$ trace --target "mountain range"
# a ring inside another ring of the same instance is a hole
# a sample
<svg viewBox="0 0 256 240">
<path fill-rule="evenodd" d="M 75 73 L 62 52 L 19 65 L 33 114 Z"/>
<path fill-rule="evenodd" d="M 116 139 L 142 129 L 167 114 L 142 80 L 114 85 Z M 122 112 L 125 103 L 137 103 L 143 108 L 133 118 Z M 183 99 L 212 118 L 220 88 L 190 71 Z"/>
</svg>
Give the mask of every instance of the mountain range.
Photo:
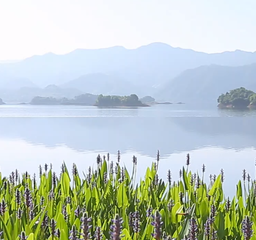
<svg viewBox="0 0 256 240">
<path fill-rule="evenodd" d="M 117 94 L 121 95 L 135 93 L 140 96 L 151 95 L 158 99 L 172 101 L 216 101 L 217 97 L 222 93 L 241 86 L 256 90 L 255 75 L 256 77 L 256 53 L 240 51 L 227 52 L 210 54 L 187 49 L 175 48 L 163 43 L 154 43 L 135 49 L 128 49 L 119 46 L 102 49 L 78 49 L 67 54 L 61 55 L 50 53 L 40 56 L 34 56 L 21 61 L 14 62 L 0 63 L 0 97 L 5 101 L 6 96 L 15 95 L 15 99 L 19 99 L 26 89 L 26 95 L 32 97 L 36 94 L 44 94 L 47 89 L 48 96 L 50 91 L 47 86 L 54 86 L 55 90 L 61 91 L 61 96 L 68 97 L 73 97 L 74 94 L 84 93 L 101 94 Z"/>
</svg>

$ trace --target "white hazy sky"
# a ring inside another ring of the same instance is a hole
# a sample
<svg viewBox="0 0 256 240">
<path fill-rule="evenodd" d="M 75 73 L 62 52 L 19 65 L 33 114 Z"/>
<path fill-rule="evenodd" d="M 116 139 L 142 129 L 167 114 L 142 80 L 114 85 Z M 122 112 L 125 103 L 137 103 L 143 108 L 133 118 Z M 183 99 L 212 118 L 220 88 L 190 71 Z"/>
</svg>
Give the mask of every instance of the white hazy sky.
<svg viewBox="0 0 256 240">
<path fill-rule="evenodd" d="M 0 0 L 0 60 L 21 59 L 32 55 L 50 52 L 61 54 L 80 48 L 98 48 L 121 45 L 127 48 L 135 48 L 153 42 L 163 42 L 176 47 L 187 48 L 207 52 L 219 52 L 239 49 L 249 51 L 256 51 L 256 0 Z"/>
</svg>

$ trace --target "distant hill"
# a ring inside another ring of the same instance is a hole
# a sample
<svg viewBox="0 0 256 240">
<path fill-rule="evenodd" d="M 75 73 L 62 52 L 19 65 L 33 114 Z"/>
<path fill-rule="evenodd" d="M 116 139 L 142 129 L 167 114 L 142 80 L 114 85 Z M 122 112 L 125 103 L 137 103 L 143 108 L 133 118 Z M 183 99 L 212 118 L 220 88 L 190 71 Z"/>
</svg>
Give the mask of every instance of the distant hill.
<svg viewBox="0 0 256 240">
<path fill-rule="evenodd" d="M 0 95 L 3 100 L 8 103 L 22 103 L 20 102 L 26 103 L 30 102 L 35 96 L 47 97 L 60 98 L 73 98 L 83 93 L 82 91 L 76 89 L 68 88 L 62 88 L 55 85 L 48 85 L 48 86 L 44 88 L 32 87 L 24 87 L 16 90 L 12 90 L 0 89 Z"/>
<path fill-rule="evenodd" d="M 228 52 L 213 54 L 202 53 L 187 49 L 175 48 L 163 43 L 153 43 L 136 49 L 126 49 L 120 46 L 102 49 L 79 49 L 64 55 L 58 55 L 50 53 L 40 56 L 34 56 L 19 62 L 5 63 L 0 64 L 0 86 L 5 84 L 6 75 L 11 79 L 15 79 L 13 85 L 17 84 L 21 87 L 28 87 L 26 83 L 22 83 L 20 79 L 26 79 L 31 82 L 40 87 L 45 87 L 48 85 L 53 84 L 62 86 L 64 84 L 89 74 L 97 74 L 99 73 L 114 76 L 118 79 L 126 84 L 128 82 L 133 85 L 127 87 L 126 91 L 139 93 L 139 91 L 127 88 L 135 85 L 138 90 L 145 91 L 140 95 L 151 95 L 151 91 L 158 88 L 164 83 L 180 74 L 187 69 L 192 69 L 204 65 L 214 64 L 232 66 L 238 66 L 256 63 L 256 53 L 245 52 L 241 51 Z M 101 89 L 105 92 L 109 91 L 109 86 L 105 89 Z"/>
<path fill-rule="evenodd" d="M 112 95 L 115 94 L 120 95 L 118 94 L 128 95 L 132 92 L 136 90 L 136 86 L 133 84 L 127 81 L 116 76 L 107 74 L 99 73 L 93 73 L 91 74 L 87 74 L 61 85 L 61 87 L 66 88 L 74 88 L 87 93 L 98 94 Z"/>
<path fill-rule="evenodd" d="M 225 93 L 233 89 L 237 88 L 242 87 L 256 91 L 256 64 L 244 65 L 246 66 L 234 67 L 213 65 L 207 66 L 203 66 L 193 69 L 187 70 L 182 73 L 165 84 L 161 88 L 156 95 L 159 98 L 172 101 L 193 102 L 216 102 L 217 105 L 217 99 L 220 94 Z"/>
</svg>

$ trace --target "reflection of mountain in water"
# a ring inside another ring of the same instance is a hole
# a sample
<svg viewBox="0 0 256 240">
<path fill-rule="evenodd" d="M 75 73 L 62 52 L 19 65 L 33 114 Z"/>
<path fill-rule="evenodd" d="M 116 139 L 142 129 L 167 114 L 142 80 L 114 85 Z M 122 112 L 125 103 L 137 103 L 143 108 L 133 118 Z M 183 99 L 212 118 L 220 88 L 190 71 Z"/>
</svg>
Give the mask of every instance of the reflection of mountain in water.
<svg viewBox="0 0 256 240">
<path fill-rule="evenodd" d="M 118 149 L 122 152 L 129 150 L 154 157 L 158 148 L 162 156 L 176 152 L 185 151 L 189 151 L 206 146 L 215 146 L 239 149 L 256 146 L 256 138 L 255 117 L 211 118 L 144 118 L 140 117 L 128 118 L 105 118 L 101 118 L 0 118 L 0 137 L 13 139 L 16 138 L 22 139 L 33 144 L 42 144 L 48 147 L 55 147 L 62 144 L 77 151 L 108 151 L 111 153 L 116 153 Z"/>
</svg>

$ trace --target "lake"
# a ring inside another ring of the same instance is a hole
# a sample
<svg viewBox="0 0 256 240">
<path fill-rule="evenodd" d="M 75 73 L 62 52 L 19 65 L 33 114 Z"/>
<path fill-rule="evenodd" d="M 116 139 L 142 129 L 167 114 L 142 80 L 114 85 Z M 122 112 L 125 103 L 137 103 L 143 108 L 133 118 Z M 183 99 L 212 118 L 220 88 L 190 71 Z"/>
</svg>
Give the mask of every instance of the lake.
<svg viewBox="0 0 256 240">
<path fill-rule="evenodd" d="M 64 160 L 70 169 L 74 161 L 77 165 L 81 173 L 87 171 L 90 165 L 96 166 L 96 158 L 98 154 L 104 155 L 109 152 L 111 160 L 117 161 L 117 150 L 121 151 L 121 161 L 127 168 L 131 170 L 133 154 L 138 158 L 138 178 L 143 177 L 147 167 L 151 166 L 152 162 L 156 160 L 157 151 L 160 150 L 160 162 L 159 175 L 166 180 L 167 170 L 171 169 L 173 181 L 178 179 L 180 169 L 186 162 L 186 154 L 190 154 L 191 162 L 190 169 L 201 174 L 202 165 L 206 164 L 206 173 L 207 179 L 210 174 L 219 174 L 221 169 L 224 169 L 225 179 L 224 186 L 227 194 L 234 194 L 236 186 L 235 185 L 242 176 L 242 170 L 245 169 L 255 179 L 256 141 L 256 111 L 242 111 L 219 110 L 214 106 L 194 106 L 185 104 L 183 105 L 157 105 L 149 108 L 127 109 L 99 109 L 95 107 L 71 106 L 42 106 L 10 105 L 0 106 L 0 169 L 3 175 L 8 175 L 17 168 L 21 172 L 38 173 L 38 164 L 52 163 L 54 169 L 58 173 Z"/>
</svg>

